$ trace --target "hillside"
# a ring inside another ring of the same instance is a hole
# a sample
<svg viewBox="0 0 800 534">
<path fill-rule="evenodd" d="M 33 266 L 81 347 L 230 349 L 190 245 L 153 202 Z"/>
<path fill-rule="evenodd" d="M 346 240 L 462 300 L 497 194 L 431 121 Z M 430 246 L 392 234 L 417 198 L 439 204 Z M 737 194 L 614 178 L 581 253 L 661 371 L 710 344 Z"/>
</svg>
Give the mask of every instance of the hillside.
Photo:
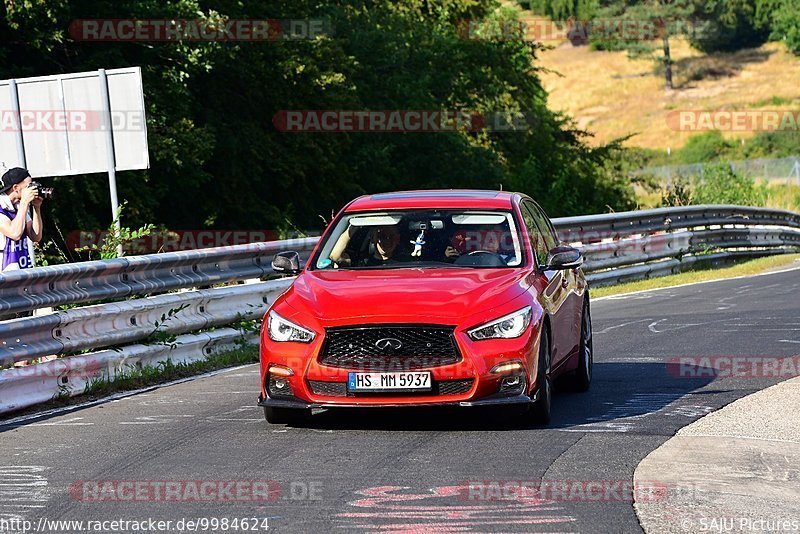
<svg viewBox="0 0 800 534">
<path fill-rule="evenodd" d="M 564 111 L 573 117 L 579 126 L 595 134 L 594 143 L 602 143 L 630 134 L 636 134 L 626 145 L 663 150 L 680 148 L 693 133 L 675 131 L 667 124 L 666 117 L 673 110 L 797 110 L 800 103 L 800 59 L 790 54 L 781 43 L 769 43 L 757 49 L 706 56 L 690 48 L 685 41 L 674 40 L 672 50 L 675 66 L 675 91 L 665 91 L 661 66 L 650 60 L 630 60 L 625 52 L 607 52 L 593 51 L 587 46 L 572 46 L 568 41 L 542 53 L 540 65 L 550 71 L 542 75 L 553 108 Z M 749 133 L 725 133 L 732 137 L 750 137 Z"/>
</svg>

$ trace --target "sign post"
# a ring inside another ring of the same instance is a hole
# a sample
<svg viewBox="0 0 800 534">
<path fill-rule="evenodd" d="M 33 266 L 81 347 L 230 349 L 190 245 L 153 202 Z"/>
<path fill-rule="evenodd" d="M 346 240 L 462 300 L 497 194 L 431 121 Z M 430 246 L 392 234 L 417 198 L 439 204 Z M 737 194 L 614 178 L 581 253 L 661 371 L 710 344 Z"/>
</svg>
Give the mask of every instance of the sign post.
<svg viewBox="0 0 800 534">
<path fill-rule="evenodd" d="M 17 153 L 19 160 L 22 164 L 18 165 L 26 169 L 26 159 L 24 147 L 24 140 L 22 130 L 18 92 L 16 80 L 10 80 L 9 87 L 12 111 L 16 125 L 16 139 Z"/>
<path fill-rule="evenodd" d="M 101 96 L 101 100 L 104 130 L 105 129 L 107 161 L 112 217 L 114 223 L 116 238 L 119 239 L 121 232 L 121 226 L 116 179 L 116 164 L 114 140 L 113 127 L 113 120 L 111 114 L 107 75 L 105 69 L 98 69 Z M 117 257 L 123 256 L 123 248 L 121 242 L 117 244 Z"/>
</svg>

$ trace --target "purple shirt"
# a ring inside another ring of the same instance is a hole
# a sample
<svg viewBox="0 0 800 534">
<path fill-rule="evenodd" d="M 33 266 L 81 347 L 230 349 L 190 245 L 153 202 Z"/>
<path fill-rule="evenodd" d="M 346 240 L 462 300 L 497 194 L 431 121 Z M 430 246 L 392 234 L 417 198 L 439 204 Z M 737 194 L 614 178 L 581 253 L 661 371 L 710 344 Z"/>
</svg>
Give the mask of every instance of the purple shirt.
<svg viewBox="0 0 800 534">
<path fill-rule="evenodd" d="M 26 222 L 26 229 L 19 241 L 15 241 L 6 236 L 4 240 L 4 246 L 2 252 L 2 267 L 0 267 L 0 271 L 13 270 L 17 268 L 22 269 L 32 267 L 31 256 L 28 249 L 27 228 L 27 219 Z M 13 221 L 17 214 L 17 210 L 11 211 L 0 205 L 0 214 L 4 215 Z"/>
</svg>

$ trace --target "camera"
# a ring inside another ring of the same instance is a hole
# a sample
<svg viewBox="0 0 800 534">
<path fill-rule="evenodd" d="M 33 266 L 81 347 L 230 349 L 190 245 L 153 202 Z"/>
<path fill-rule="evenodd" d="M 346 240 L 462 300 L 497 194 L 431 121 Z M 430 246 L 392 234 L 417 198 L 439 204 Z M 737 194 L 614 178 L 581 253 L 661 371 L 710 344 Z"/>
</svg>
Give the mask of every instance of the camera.
<svg viewBox="0 0 800 534">
<path fill-rule="evenodd" d="M 40 182 L 32 181 L 28 187 L 32 188 L 37 190 L 39 197 L 46 199 L 52 199 L 54 190 L 53 188 L 44 187 Z"/>
</svg>

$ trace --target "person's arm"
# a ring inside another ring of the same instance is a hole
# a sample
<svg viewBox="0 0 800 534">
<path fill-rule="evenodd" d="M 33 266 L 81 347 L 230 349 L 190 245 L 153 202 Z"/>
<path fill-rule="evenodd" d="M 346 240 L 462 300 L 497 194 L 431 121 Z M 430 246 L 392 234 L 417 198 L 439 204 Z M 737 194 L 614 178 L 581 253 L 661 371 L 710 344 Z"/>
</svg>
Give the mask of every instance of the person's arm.
<svg viewBox="0 0 800 534">
<path fill-rule="evenodd" d="M 345 250 L 350 241 L 355 234 L 356 230 L 355 226 L 349 226 L 347 230 L 338 238 L 336 243 L 330 253 L 329 258 L 333 261 L 338 263 L 342 259 Z"/>
<path fill-rule="evenodd" d="M 13 220 L 10 220 L 6 217 L 0 217 L 0 232 L 8 238 L 15 241 L 19 240 L 25 235 L 27 228 L 27 212 L 30 204 L 37 195 L 35 189 L 27 188 L 22 190 L 22 196 L 17 210 L 17 214 Z"/>
<path fill-rule="evenodd" d="M 33 210 L 32 220 L 27 221 L 28 236 L 32 241 L 37 243 L 41 241 L 43 234 L 43 228 L 41 208 L 43 199 L 37 196 L 31 203 Z"/>
</svg>

